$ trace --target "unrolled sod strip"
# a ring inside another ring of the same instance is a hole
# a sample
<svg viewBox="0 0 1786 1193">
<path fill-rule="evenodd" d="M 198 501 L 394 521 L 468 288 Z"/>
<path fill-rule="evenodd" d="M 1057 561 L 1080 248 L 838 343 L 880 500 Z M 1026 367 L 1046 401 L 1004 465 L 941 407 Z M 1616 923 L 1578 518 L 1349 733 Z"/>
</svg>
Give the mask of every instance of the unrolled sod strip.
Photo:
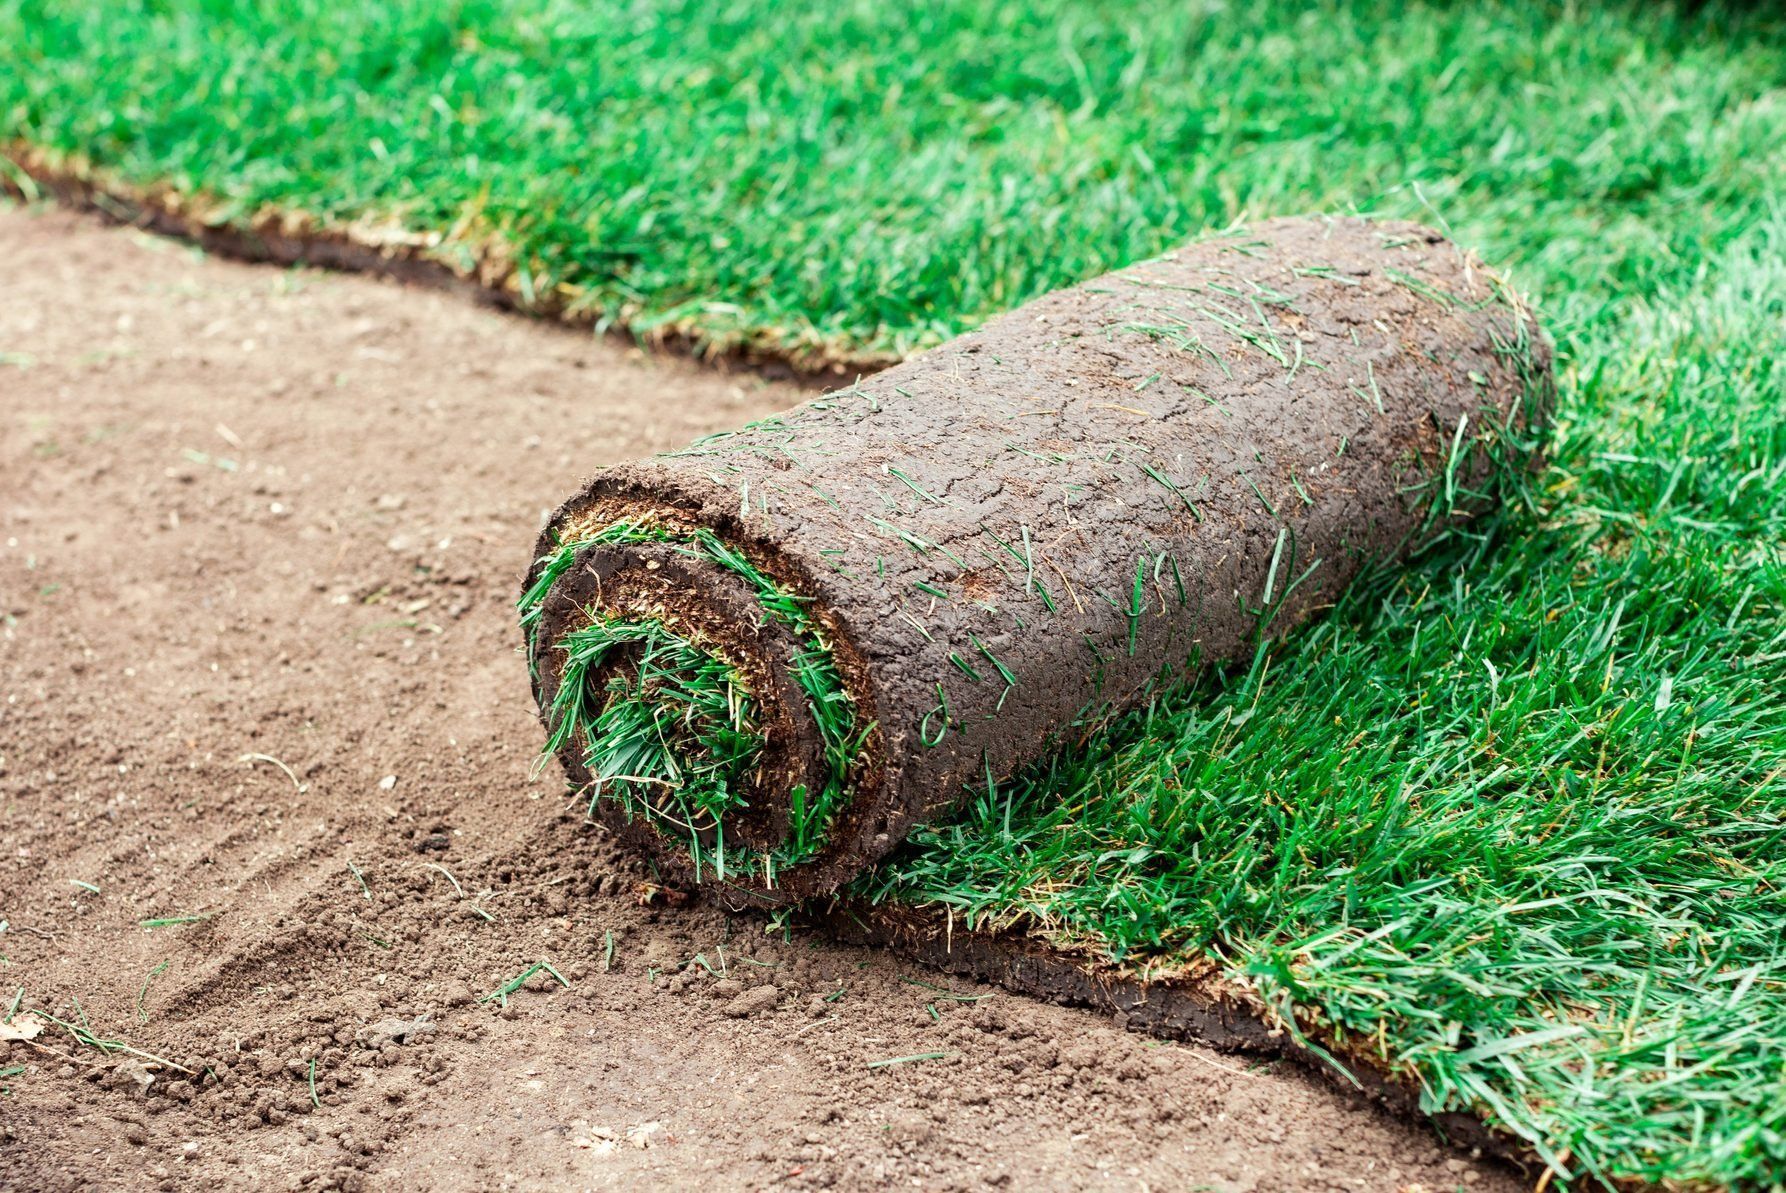
<svg viewBox="0 0 1786 1193">
<path fill-rule="evenodd" d="M 714 885 L 728 901 L 786 902 L 831 890 L 888 852 L 911 828 L 1207 664 L 1251 656 L 1261 641 L 1325 607 L 1366 562 L 1403 553 L 1428 529 L 1491 501 L 1495 481 L 1526 460 L 1551 393 L 1550 352 L 1529 311 L 1490 271 L 1437 233 L 1414 224 L 1338 219 L 1275 221 L 1236 231 L 1041 298 L 908 362 L 771 419 L 599 475 L 548 522 L 521 603 L 527 650 L 549 739 L 576 794 L 623 835 L 649 847 L 670 879 Z"/>
</svg>

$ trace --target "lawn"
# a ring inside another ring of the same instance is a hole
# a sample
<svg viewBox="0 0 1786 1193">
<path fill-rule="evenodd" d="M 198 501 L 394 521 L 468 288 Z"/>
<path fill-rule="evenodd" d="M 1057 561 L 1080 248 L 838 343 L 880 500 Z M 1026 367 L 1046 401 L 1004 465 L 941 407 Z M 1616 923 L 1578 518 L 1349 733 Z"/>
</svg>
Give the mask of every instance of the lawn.
<svg viewBox="0 0 1786 1193">
<path fill-rule="evenodd" d="M 1526 1138 L 1563 1173 L 1760 1187 L 1786 1182 L 1786 230 L 1786 18 L 1763 5 L 1260 5 L 953 3 L 910 13 L 863 3 L 329 5 L 0 3 L 0 142 L 121 188 L 169 188 L 191 210 L 224 223 L 299 213 L 320 227 L 436 234 L 428 253 L 510 287 L 521 301 L 635 329 L 848 367 L 907 354 L 1047 289 L 1129 261 L 1236 217 L 1353 208 L 1438 221 L 1511 272 L 1545 309 L 1561 350 L 1561 397 L 1549 464 L 1522 503 L 1356 589 L 1336 614 L 1240 668 L 1134 715 L 1047 768 L 971 798 L 960 821 L 928 829 L 866 885 L 878 896 L 951 907 L 1155 968 L 1209 954 L 1320 1038 L 1419 1077 L 1431 1109 L 1468 1107 Z"/>
</svg>

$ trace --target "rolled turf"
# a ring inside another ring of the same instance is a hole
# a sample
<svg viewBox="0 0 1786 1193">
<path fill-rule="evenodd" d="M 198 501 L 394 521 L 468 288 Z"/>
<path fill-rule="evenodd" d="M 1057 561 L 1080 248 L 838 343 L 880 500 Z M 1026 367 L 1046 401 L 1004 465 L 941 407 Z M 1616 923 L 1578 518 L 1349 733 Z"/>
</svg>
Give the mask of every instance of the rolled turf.
<svg viewBox="0 0 1786 1193">
<path fill-rule="evenodd" d="M 1329 603 L 1365 563 L 1404 552 L 1427 529 L 1490 502 L 1497 479 L 1518 471 L 1551 394 L 1550 353 L 1529 312 L 1486 268 L 1437 233 L 1413 224 L 1346 220 L 1281 220 L 1225 234 L 1035 301 L 932 352 L 777 418 L 599 475 L 549 521 L 521 600 L 527 648 L 550 747 L 589 806 L 683 880 L 714 885 L 735 901 L 783 902 L 833 890 L 978 784 L 997 781 L 1212 662 L 1235 660 Z"/>
</svg>

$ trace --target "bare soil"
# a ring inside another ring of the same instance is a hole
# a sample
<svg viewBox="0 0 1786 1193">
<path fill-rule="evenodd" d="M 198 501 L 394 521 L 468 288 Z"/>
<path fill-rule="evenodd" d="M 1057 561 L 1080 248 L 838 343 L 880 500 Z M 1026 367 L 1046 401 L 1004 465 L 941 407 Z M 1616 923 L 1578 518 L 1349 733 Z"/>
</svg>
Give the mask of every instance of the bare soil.
<svg viewBox="0 0 1786 1193">
<path fill-rule="evenodd" d="M 657 451 L 795 404 L 799 390 L 664 359 L 385 281 L 242 265 L 64 212 L 0 208 L 0 929 L 0 1015 L 14 1000 L 160 1059 L 79 1044 L 57 1026 L 0 1051 L 0 1188 L 518 1188 L 801 1187 L 1512 1190 L 1516 1179 L 1291 1067 L 1133 1035 L 1103 1016 L 1033 1001 L 763 919 L 674 901 L 535 765 L 540 740 L 511 605 L 544 511 L 596 466 Z M 552 963 L 506 999 L 481 999 L 540 960 Z"/>
</svg>

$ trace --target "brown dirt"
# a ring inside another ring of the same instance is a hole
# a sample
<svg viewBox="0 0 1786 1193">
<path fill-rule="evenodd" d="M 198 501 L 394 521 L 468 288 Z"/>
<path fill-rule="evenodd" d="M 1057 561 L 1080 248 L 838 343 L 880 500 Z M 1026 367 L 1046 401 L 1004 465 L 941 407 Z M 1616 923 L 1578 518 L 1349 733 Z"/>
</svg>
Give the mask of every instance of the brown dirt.
<svg viewBox="0 0 1786 1193">
<path fill-rule="evenodd" d="M 1032 1001 L 706 906 L 675 906 L 532 765 L 539 740 L 510 604 L 543 510 L 594 466 L 663 449 L 794 403 L 797 391 L 662 360 L 386 282 L 244 266 L 66 214 L 0 208 L 0 921 L 0 1014 L 21 986 L 24 1002 L 192 1070 L 194 1076 L 72 1043 L 59 1028 L 1 1050 L 0 1146 L 0 1187 L 507 1187 L 918 1188 L 1515 1189 L 1514 1178 L 1285 1066 L 1134 1036 L 1098 1016 Z M 568 991 L 540 973 L 503 1008 L 475 1000 L 541 959 L 564 973 Z M 934 1052 L 945 1057 L 870 1069 L 868 1061 Z M 915 981 L 981 998 L 957 1003 Z M 208 917 L 157 929 L 143 919 Z"/>
</svg>

